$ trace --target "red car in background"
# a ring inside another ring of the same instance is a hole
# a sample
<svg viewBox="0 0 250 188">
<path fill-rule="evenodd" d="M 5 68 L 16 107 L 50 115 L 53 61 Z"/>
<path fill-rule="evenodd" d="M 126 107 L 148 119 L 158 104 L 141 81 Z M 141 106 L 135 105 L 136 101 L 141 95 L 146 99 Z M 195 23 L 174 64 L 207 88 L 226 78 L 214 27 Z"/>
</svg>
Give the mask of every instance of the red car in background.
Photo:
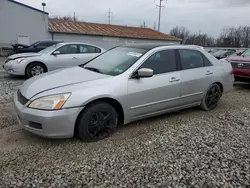
<svg viewBox="0 0 250 188">
<path fill-rule="evenodd" d="M 249 82 L 250 84 L 250 48 L 246 50 L 242 53 L 238 53 L 240 54 L 230 56 L 220 61 L 225 61 L 230 62 L 233 68 L 233 72 L 235 77 L 235 81 Z"/>
</svg>

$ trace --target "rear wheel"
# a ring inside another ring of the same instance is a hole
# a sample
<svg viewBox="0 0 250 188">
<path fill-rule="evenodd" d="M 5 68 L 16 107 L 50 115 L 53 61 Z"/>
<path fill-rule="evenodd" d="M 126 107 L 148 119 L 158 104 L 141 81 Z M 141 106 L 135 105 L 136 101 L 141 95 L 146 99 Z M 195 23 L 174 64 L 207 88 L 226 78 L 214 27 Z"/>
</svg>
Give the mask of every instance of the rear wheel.
<svg viewBox="0 0 250 188">
<path fill-rule="evenodd" d="M 80 139 L 87 142 L 92 142 L 101 140 L 110 136 L 115 130 L 117 126 L 118 122 L 118 115 L 114 107 L 109 104 L 105 102 L 96 102 L 87 107 L 80 115 L 78 118 L 77 127 L 77 134 Z"/>
<path fill-rule="evenodd" d="M 32 64 L 28 65 L 26 72 L 26 76 L 30 78 L 35 76 L 40 75 L 46 72 L 46 67 L 41 63 L 30 63 Z"/>
<path fill-rule="evenodd" d="M 209 88 L 205 96 L 202 101 L 201 107 L 202 109 L 207 111 L 212 110 L 216 108 L 220 99 L 222 95 L 222 91 L 219 85 L 217 84 L 212 84 Z"/>
</svg>

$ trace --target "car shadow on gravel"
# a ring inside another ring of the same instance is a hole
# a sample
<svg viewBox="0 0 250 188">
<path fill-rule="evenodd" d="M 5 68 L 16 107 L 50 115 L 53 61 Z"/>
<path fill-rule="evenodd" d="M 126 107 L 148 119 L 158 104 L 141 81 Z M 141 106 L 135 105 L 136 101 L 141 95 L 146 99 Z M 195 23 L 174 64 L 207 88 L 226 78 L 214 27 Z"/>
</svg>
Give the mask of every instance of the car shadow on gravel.
<svg viewBox="0 0 250 188">
<path fill-rule="evenodd" d="M 6 73 L 3 74 L 5 75 L 0 76 L 0 81 L 18 81 L 23 80 L 24 82 L 27 78 L 24 76 L 18 76 L 10 75 Z"/>
</svg>

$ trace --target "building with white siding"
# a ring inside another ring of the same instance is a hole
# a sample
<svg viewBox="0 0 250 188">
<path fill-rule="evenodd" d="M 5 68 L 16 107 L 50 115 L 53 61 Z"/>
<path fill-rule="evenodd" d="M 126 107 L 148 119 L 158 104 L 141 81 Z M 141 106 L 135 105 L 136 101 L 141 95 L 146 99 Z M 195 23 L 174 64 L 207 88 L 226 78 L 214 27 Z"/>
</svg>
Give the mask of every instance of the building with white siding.
<svg viewBox="0 0 250 188">
<path fill-rule="evenodd" d="M 49 19 L 49 14 L 46 12 L 12 0 L 0 0 L 0 47 L 9 47 L 13 44 L 17 43 L 24 44 L 30 44 L 37 41 L 44 40 L 62 40 L 66 42 L 86 42 L 92 44 L 97 45 L 106 49 L 119 45 L 131 43 L 173 43 L 180 44 L 181 40 L 175 37 L 164 34 L 149 28 L 131 27 L 126 26 L 102 24 L 83 22 L 68 21 L 55 19 Z"/>
<path fill-rule="evenodd" d="M 17 2 L 13 0 L 0 0 L 0 47 L 8 47 L 15 43 L 30 44 L 36 41 L 41 40 L 46 40 L 51 39 L 51 35 L 48 31 L 48 13 L 21 3 Z"/>
</svg>

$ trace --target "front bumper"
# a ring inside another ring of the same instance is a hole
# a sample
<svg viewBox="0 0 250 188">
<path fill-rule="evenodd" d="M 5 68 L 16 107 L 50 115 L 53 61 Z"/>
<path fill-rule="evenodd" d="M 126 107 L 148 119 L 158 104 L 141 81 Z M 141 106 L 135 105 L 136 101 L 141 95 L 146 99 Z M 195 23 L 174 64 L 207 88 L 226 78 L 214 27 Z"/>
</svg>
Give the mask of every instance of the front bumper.
<svg viewBox="0 0 250 188">
<path fill-rule="evenodd" d="M 16 75 L 20 75 L 24 76 L 25 74 L 25 66 L 21 64 L 14 64 L 13 61 L 10 61 L 8 62 L 3 65 L 3 69 L 9 74 Z"/>
<path fill-rule="evenodd" d="M 75 108 L 65 109 L 54 111 L 47 111 L 41 110 L 31 109 L 26 106 L 21 104 L 17 99 L 17 95 L 15 92 L 14 101 L 14 105 L 19 124 L 22 128 L 37 135 L 48 138 L 70 138 L 74 136 L 74 132 L 75 124 L 77 117 L 84 107 L 79 107 Z"/>
<path fill-rule="evenodd" d="M 250 80 L 250 69 L 245 69 L 237 68 L 233 68 L 234 75 L 235 77 L 244 78 L 249 78 Z"/>
</svg>

